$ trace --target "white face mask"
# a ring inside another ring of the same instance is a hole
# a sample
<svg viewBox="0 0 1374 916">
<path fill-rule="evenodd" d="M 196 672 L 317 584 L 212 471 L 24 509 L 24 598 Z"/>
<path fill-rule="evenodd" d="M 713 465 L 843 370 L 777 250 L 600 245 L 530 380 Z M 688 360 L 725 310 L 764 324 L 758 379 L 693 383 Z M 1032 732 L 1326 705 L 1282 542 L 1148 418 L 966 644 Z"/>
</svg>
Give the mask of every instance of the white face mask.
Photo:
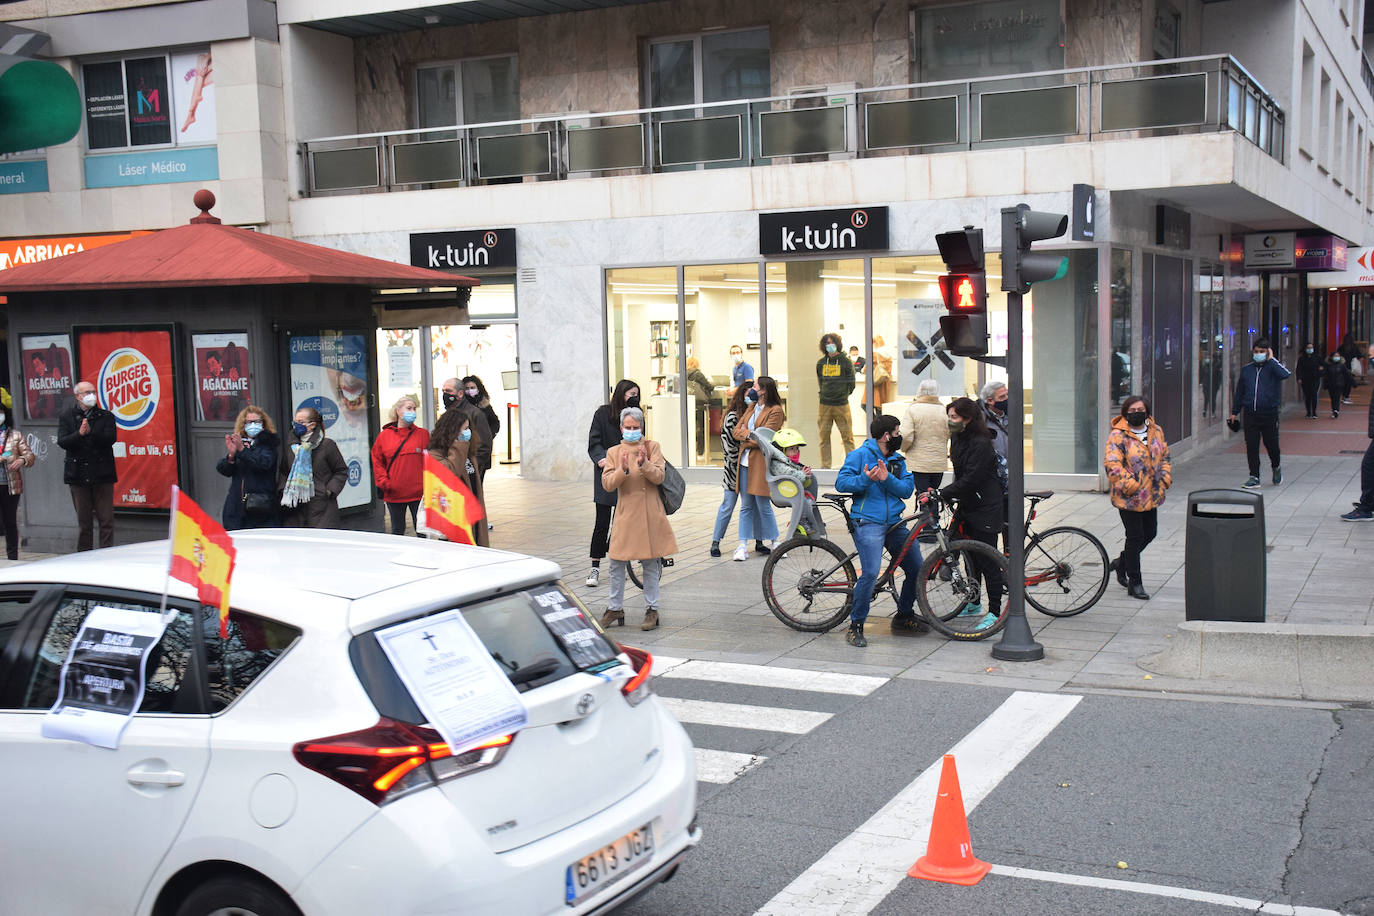
<svg viewBox="0 0 1374 916">
<path fill-rule="evenodd" d="M 94 393 L 89 393 L 81 396 L 81 401 L 82 405 L 89 409 L 96 406 L 97 400 Z"/>
</svg>

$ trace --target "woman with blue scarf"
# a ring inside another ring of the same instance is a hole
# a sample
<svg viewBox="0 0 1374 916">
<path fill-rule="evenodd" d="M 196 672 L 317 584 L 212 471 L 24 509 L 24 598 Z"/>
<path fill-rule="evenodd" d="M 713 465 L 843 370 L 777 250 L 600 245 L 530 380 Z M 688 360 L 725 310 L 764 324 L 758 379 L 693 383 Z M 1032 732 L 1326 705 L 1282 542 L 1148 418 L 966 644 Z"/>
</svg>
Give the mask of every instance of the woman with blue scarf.
<svg viewBox="0 0 1374 916">
<path fill-rule="evenodd" d="M 286 446 L 282 451 L 281 469 L 286 478 L 282 493 L 283 523 L 286 527 L 339 528 L 340 518 L 337 498 L 348 482 L 348 468 L 336 443 L 325 437 L 321 414 L 315 408 L 303 407 L 296 411 L 293 425 L 286 438 Z"/>
</svg>

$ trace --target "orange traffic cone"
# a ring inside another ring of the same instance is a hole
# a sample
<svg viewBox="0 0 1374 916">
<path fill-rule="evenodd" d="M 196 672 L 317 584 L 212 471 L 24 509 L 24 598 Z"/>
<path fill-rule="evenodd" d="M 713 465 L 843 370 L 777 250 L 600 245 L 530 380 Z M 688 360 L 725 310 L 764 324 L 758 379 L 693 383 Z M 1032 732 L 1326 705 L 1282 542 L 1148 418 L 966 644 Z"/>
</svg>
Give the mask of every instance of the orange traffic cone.
<svg viewBox="0 0 1374 916">
<path fill-rule="evenodd" d="M 953 755 L 944 755 L 943 763 L 927 851 L 907 872 L 910 877 L 968 886 L 976 885 L 992 866 L 974 857 L 955 762 Z"/>
</svg>

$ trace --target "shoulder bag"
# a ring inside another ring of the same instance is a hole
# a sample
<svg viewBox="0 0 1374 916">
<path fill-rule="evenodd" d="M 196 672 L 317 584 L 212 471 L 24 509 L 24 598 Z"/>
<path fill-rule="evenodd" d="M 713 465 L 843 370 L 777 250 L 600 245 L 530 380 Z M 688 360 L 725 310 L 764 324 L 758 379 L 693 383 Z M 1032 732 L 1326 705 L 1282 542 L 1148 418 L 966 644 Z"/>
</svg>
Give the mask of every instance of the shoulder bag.
<svg viewBox="0 0 1374 916">
<path fill-rule="evenodd" d="M 677 469 L 665 459 L 664 479 L 659 486 L 659 492 L 666 514 L 671 516 L 680 508 L 685 496 L 685 480 Z"/>
</svg>

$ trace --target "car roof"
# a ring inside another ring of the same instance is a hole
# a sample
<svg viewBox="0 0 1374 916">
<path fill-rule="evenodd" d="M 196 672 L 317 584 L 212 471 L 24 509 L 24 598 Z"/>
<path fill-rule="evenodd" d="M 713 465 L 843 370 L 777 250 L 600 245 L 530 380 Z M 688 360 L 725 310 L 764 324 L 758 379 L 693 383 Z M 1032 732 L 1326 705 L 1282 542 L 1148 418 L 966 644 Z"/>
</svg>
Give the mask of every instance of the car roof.
<svg viewBox="0 0 1374 916">
<path fill-rule="evenodd" d="M 308 602 L 311 595 L 325 595 L 350 601 L 434 577 L 465 572 L 464 584 L 474 592 L 490 592 L 508 582 L 558 578 L 558 565 L 516 553 L 433 540 L 376 533 L 317 529 L 252 529 L 231 533 L 237 553 L 231 589 L 231 605 L 249 611 L 264 611 L 263 602 L 270 600 L 274 612 L 284 603 Z M 0 584 L 31 583 L 57 583 L 126 589 L 159 594 L 167 587 L 166 576 L 170 557 L 167 539 L 68 555 L 0 569 Z M 170 595 L 194 598 L 193 587 L 173 580 Z"/>
</svg>

